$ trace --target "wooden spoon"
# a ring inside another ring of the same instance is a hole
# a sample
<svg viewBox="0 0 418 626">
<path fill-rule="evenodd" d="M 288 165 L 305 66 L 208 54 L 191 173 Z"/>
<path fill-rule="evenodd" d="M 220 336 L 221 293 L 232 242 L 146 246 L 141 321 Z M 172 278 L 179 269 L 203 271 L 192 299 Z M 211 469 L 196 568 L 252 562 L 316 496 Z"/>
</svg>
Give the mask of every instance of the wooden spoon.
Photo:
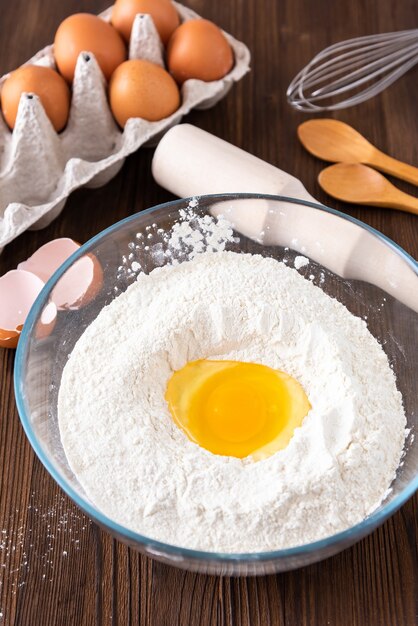
<svg viewBox="0 0 418 626">
<path fill-rule="evenodd" d="M 408 165 L 385 154 L 372 145 L 369 141 L 348 124 L 332 119 L 315 119 L 302 123 L 298 128 L 298 136 L 301 142 L 310 153 L 326 161 L 337 162 L 363 163 L 416 185 L 418 185 L 418 168 Z"/>
<path fill-rule="evenodd" d="M 322 170 L 317 178 L 321 187 L 333 197 L 345 202 L 398 209 L 412 213 L 418 214 L 418 199 L 403 192 L 390 183 L 386 178 L 372 168 L 356 163 L 338 163 Z"/>
</svg>

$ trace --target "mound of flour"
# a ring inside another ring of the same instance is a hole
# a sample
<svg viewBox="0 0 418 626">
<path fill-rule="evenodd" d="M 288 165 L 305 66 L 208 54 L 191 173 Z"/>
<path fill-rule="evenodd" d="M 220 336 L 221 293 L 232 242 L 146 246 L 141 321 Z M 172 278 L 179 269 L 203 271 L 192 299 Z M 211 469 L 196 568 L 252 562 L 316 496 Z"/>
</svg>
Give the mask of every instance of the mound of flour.
<svg viewBox="0 0 418 626">
<path fill-rule="evenodd" d="M 365 322 L 349 313 L 347 309 L 286 265 L 258 256 L 221 252 L 201 255 L 180 265 L 157 268 L 149 275 L 143 275 L 99 314 L 77 343 L 64 370 L 59 395 L 59 427 L 68 461 L 92 502 L 110 518 L 142 534 L 175 545 L 211 551 L 246 552 L 270 550 L 298 545 L 331 535 L 360 521 L 377 507 L 387 493 L 401 457 L 406 425 L 401 397 L 385 353 L 367 329 Z M 173 422 L 163 397 L 171 372 L 200 357 L 258 362 L 287 372 L 301 383 L 313 407 L 287 447 L 263 461 L 217 456 L 191 442 Z"/>
</svg>

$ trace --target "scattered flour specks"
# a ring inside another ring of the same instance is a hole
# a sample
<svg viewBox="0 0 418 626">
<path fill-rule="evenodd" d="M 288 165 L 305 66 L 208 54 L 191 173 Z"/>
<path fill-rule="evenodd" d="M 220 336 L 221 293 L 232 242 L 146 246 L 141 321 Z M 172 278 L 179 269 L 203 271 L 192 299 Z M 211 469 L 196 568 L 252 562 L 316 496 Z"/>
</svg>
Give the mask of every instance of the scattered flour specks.
<svg viewBox="0 0 418 626">
<path fill-rule="evenodd" d="M 28 507 L 24 510 L 15 510 L 10 519 L 8 526 L 0 530 L 0 599 L 6 587 L 8 593 L 16 594 L 25 585 L 29 575 L 34 570 L 40 575 L 39 582 L 44 583 L 53 582 L 55 566 L 64 553 L 69 557 L 80 550 L 87 529 L 91 522 L 73 505 L 69 503 L 67 499 L 60 495 L 56 495 L 55 499 L 46 507 L 38 502 L 37 496 L 34 491 L 31 495 Z M 56 550 L 58 544 L 61 550 Z M 7 582 L 4 578 L 7 572 Z"/>
<path fill-rule="evenodd" d="M 214 217 L 200 212 L 197 198 L 192 198 L 187 206 L 179 211 L 178 220 L 170 229 L 166 230 L 158 227 L 156 223 L 147 224 L 143 232 L 138 232 L 134 240 L 128 244 L 129 252 L 122 256 L 122 263 L 118 268 L 117 279 L 134 280 L 137 274 L 144 271 L 143 252 L 147 253 L 145 257 L 152 260 L 154 266 L 158 267 L 167 264 L 176 265 L 186 259 L 193 259 L 196 255 L 206 252 L 219 252 L 225 250 L 227 243 L 238 242 L 239 238 L 235 236 L 230 222 L 223 216 Z M 114 292 L 119 293 L 117 285 Z"/>
</svg>

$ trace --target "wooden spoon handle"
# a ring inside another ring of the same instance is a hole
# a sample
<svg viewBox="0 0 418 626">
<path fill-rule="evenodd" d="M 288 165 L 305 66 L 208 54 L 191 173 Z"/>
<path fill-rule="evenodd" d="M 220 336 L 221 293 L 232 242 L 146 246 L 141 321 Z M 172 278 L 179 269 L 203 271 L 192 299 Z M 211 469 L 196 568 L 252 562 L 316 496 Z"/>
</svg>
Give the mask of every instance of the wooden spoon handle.
<svg viewBox="0 0 418 626">
<path fill-rule="evenodd" d="M 392 189 L 390 189 L 384 193 L 382 193 L 382 198 L 373 198 L 361 200 L 362 199 L 355 200 L 351 199 L 350 202 L 361 205 L 362 204 L 370 206 L 396 209 L 418 215 L 418 199 L 408 194 L 403 192 L 391 185 Z M 348 201 L 347 199 L 343 199 L 343 201 Z"/>
<path fill-rule="evenodd" d="M 368 162 L 368 164 L 385 173 L 389 174 L 418 186 L 418 168 L 402 162 L 385 154 L 382 152 L 376 150 Z"/>
<path fill-rule="evenodd" d="M 397 193 L 387 197 L 388 207 L 390 202 L 390 207 L 411 213 L 418 215 L 418 199 L 412 196 L 401 191 L 397 190 Z"/>
</svg>

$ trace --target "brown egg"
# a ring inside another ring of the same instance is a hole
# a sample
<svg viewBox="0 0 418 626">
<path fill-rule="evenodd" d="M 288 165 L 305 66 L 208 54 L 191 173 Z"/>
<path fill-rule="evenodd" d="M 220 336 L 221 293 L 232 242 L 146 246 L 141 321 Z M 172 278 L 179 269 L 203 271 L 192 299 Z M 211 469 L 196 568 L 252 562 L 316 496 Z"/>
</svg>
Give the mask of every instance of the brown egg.
<svg viewBox="0 0 418 626">
<path fill-rule="evenodd" d="M 127 42 L 129 41 L 132 27 L 134 19 L 137 14 L 150 14 L 162 41 L 166 45 L 173 32 L 178 26 L 180 22 L 178 13 L 170 0 L 117 0 L 113 7 L 111 20 L 115 27 L 122 35 Z"/>
<path fill-rule="evenodd" d="M 124 127 L 128 119 L 138 117 L 150 121 L 157 121 L 169 116 L 180 107 L 180 95 L 179 90 L 173 78 L 161 67 L 148 61 L 142 60 L 130 60 L 125 62 L 116 69 L 111 79 L 109 89 L 110 105 L 112 112 L 120 126 Z"/>
<path fill-rule="evenodd" d="M 109 79 L 116 67 L 126 59 L 126 48 L 122 38 L 114 27 L 95 15 L 84 13 L 78 13 L 70 16 L 61 23 L 55 35 L 54 48 L 55 59 L 60 72 L 68 82 L 72 83 L 77 60 L 81 51 L 93 53 L 107 80 Z"/>
<path fill-rule="evenodd" d="M 220 79 L 230 71 L 234 62 L 233 52 L 227 40 L 220 29 L 212 22 L 202 19 L 194 19 L 185 22 L 175 30 L 169 42 L 167 52 L 167 61 L 169 70 L 179 84 L 191 78 L 198 79 L 208 82 Z"/>
<path fill-rule="evenodd" d="M 10 128 L 14 129 L 21 93 L 35 93 L 40 99 L 47 115 L 57 132 L 63 129 L 68 120 L 70 101 L 70 92 L 68 86 L 62 77 L 52 69 L 35 65 L 26 65 L 12 72 L 4 83 L 1 92 L 1 106 L 4 117 Z"/>
</svg>

